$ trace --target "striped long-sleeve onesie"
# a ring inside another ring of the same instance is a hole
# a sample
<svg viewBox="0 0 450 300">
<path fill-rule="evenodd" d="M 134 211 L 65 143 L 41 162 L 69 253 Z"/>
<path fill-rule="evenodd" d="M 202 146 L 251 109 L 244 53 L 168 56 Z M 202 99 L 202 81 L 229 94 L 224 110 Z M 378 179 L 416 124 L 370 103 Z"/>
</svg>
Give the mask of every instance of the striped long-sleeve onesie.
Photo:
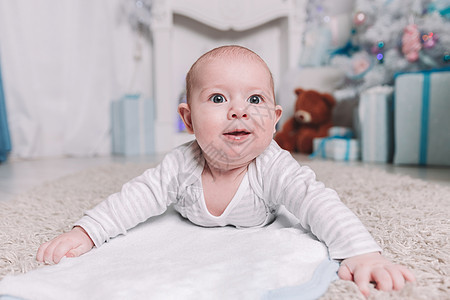
<svg viewBox="0 0 450 300">
<path fill-rule="evenodd" d="M 273 140 L 264 152 L 250 163 L 246 174 L 233 198 L 221 216 L 215 216 L 209 213 L 204 200 L 201 177 L 205 162 L 202 151 L 195 140 L 170 151 L 156 168 L 149 169 L 123 186 L 121 191 L 112 195 L 92 209 L 86 212 L 84 217 L 74 224 L 84 228 L 97 247 L 109 240 L 153 216 L 163 214 L 171 204 L 183 216 L 195 224 L 207 227 L 232 225 L 238 227 L 251 227 L 264 226 L 272 221 L 279 207 L 283 205 L 298 218 L 302 227 L 312 232 L 316 237 L 327 245 L 331 259 L 342 259 L 357 255 L 381 250 L 357 217 L 342 203 L 334 190 L 325 187 L 323 183 L 316 180 L 314 172 L 308 166 L 302 166 L 286 151 L 282 149 Z"/>
</svg>

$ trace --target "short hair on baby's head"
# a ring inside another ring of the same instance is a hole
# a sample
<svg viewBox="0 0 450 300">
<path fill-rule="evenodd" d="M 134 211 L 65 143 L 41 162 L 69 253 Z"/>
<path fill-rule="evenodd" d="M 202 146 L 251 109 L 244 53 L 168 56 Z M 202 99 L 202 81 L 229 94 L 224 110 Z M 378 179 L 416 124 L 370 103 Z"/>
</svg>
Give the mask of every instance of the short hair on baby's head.
<svg viewBox="0 0 450 300">
<path fill-rule="evenodd" d="M 217 58 L 226 57 L 241 57 L 251 59 L 261 63 L 267 70 L 270 77 L 270 82 L 272 91 L 274 90 L 274 86 L 273 77 L 271 72 L 269 68 L 263 59 L 257 54 L 251 50 L 245 47 L 237 45 L 228 45 L 212 49 L 201 56 L 197 60 L 191 67 L 186 77 L 186 96 L 187 102 L 189 105 L 191 96 L 191 91 L 194 85 L 196 78 L 197 70 L 199 66 L 206 62 Z"/>
</svg>

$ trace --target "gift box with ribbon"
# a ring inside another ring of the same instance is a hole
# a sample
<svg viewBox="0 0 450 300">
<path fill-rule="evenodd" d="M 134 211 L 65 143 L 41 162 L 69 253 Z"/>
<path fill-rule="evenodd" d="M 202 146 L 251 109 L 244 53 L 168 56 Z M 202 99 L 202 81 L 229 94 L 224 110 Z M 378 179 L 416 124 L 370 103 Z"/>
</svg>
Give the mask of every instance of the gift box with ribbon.
<svg viewBox="0 0 450 300">
<path fill-rule="evenodd" d="M 6 108 L 2 82 L 1 64 L 0 67 L 0 162 L 6 160 L 11 149 L 11 143 L 8 125 Z"/>
<path fill-rule="evenodd" d="M 399 164 L 442 165 L 450 165 L 450 69 L 441 69 L 437 70 L 398 74 L 395 79 L 395 148 L 394 163 Z"/>
<path fill-rule="evenodd" d="M 112 152 L 116 154 L 128 156 L 153 154 L 155 149 L 154 144 L 154 106 L 153 101 L 138 94 L 127 94 L 119 99 L 112 102 L 111 107 L 112 135 Z"/>
<path fill-rule="evenodd" d="M 314 158 L 318 157 L 327 159 L 331 159 L 339 161 L 354 161 L 359 159 L 359 145 L 358 140 L 352 139 L 353 133 L 351 129 L 343 127 L 332 127 L 329 131 L 329 136 L 324 138 L 314 138 L 313 143 L 313 152 L 310 156 L 310 158 Z"/>
<path fill-rule="evenodd" d="M 392 161 L 394 148 L 393 107 L 393 94 L 394 88 L 390 86 L 376 86 L 362 92 L 360 96 L 358 112 L 360 128 L 361 150 L 361 156 L 363 161 L 368 162 L 377 162 L 384 163 Z"/>
</svg>

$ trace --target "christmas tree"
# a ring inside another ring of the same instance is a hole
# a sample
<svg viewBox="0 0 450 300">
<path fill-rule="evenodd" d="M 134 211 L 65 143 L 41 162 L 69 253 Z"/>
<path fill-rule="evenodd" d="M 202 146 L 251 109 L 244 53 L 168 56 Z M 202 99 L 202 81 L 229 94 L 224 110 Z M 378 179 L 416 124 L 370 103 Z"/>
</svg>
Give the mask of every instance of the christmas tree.
<svg viewBox="0 0 450 300">
<path fill-rule="evenodd" d="M 311 57 L 304 58 L 311 53 L 326 53 L 325 58 L 320 63 L 336 66 L 345 71 L 350 86 L 359 92 L 372 86 L 393 83 L 394 75 L 399 72 L 412 71 L 450 67 L 450 0 L 439 0 L 435 1 L 419 0 L 351 0 L 343 6 L 339 0 L 340 7 L 336 5 L 331 1 L 316 1 L 310 0 L 308 8 L 309 19 L 306 37 L 314 31 L 316 37 L 312 43 L 315 47 L 314 51 L 308 50 L 308 42 L 306 38 L 306 51 L 303 55 L 302 62 L 311 61 Z M 329 43 L 323 43 L 324 35 L 324 28 L 329 30 L 331 39 Z M 340 21 L 343 15 L 348 19 L 347 23 Z M 345 35 L 345 30 L 350 30 L 349 34 Z M 341 8 L 351 6 L 351 9 Z M 341 25 L 336 28 L 336 24 Z"/>
</svg>

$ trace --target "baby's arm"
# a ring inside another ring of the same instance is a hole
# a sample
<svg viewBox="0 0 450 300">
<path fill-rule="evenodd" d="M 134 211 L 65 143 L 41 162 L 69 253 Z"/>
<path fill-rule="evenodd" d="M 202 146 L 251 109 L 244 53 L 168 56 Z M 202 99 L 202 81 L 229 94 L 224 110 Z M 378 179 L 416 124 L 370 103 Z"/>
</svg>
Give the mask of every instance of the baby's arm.
<svg viewBox="0 0 450 300">
<path fill-rule="evenodd" d="M 148 169 L 141 175 L 124 184 L 120 192 L 113 194 L 93 208 L 87 211 L 83 217 L 75 223 L 75 227 L 69 232 L 63 234 L 48 242 L 41 245 L 36 256 L 37 261 L 49 263 L 58 263 L 62 257 L 76 257 L 89 251 L 94 245 L 98 247 L 111 238 L 121 234 L 125 234 L 127 230 L 155 215 L 162 214 L 176 198 L 176 192 L 178 185 L 177 177 L 181 163 L 185 161 L 184 153 L 190 151 L 192 145 L 186 144 L 168 153 L 160 164 L 154 168 Z"/>
<path fill-rule="evenodd" d="M 414 275 L 405 267 L 394 264 L 380 254 L 381 250 L 362 223 L 340 200 L 336 192 L 327 188 L 321 183 L 316 181 L 314 172 L 309 167 L 299 167 L 292 157 L 282 153 L 273 165 L 277 166 L 266 173 L 270 187 L 267 199 L 276 199 L 274 203 L 285 205 L 288 210 L 299 218 L 301 226 L 310 231 L 327 245 L 331 259 L 343 259 L 339 272 L 340 278 L 355 281 L 363 294 L 367 296 L 369 292 L 369 282 L 375 282 L 377 289 L 384 290 L 401 289 L 406 281 L 414 281 Z"/>
<path fill-rule="evenodd" d="M 354 281 L 364 296 L 368 297 L 369 293 L 369 283 L 374 281 L 377 289 L 384 291 L 398 290 L 402 289 L 406 281 L 415 281 L 415 278 L 412 272 L 404 266 L 393 263 L 377 252 L 375 252 L 354 256 L 343 260 L 339 269 L 338 274 L 341 279 Z"/>
<path fill-rule="evenodd" d="M 59 263 L 63 256 L 70 257 L 76 257 L 81 255 L 89 251 L 93 248 L 94 244 L 90 237 L 82 227 L 76 226 L 69 232 L 64 233 L 50 241 L 45 243 L 40 246 L 37 253 L 36 258 L 39 262 L 52 263 Z"/>
</svg>

